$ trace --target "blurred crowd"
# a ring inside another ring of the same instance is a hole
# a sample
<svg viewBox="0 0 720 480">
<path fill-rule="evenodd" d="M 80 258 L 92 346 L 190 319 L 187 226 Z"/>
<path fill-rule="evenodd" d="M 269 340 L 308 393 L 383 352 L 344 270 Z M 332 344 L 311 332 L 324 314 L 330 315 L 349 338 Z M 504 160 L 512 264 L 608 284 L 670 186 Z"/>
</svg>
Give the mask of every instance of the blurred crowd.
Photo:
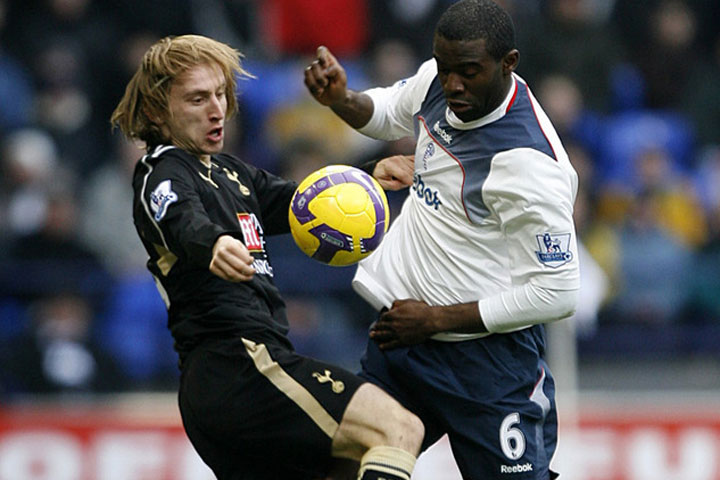
<svg viewBox="0 0 720 480">
<path fill-rule="evenodd" d="M 413 151 L 412 138 L 389 143 L 366 140 L 309 98 L 301 74 L 319 44 L 327 45 L 347 67 L 351 89 L 388 85 L 409 75 L 431 54 L 433 24 L 450 0 L 0 0 L 0 396 L 41 392 L 65 394 L 174 388 L 178 373 L 163 304 L 145 267 L 146 256 L 132 225 L 130 174 L 143 149 L 111 131 L 108 118 L 146 48 L 162 36 L 197 32 L 227 42 L 245 53 L 245 67 L 258 78 L 240 82 L 240 113 L 228 126 L 227 150 L 256 165 L 298 181 L 315 169 L 330 163 L 358 163 L 377 157 Z M 720 29 L 720 1 L 707 0 L 501 0 L 515 18 L 520 59 L 519 74 L 526 79 L 557 128 L 581 180 L 576 209 L 583 286 L 576 322 L 581 355 L 718 355 L 715 345 L 720 341 Z M 353 269 L 325 267 L 304 257 L 286 235 L 269 242 L 278 284 L 286 296 L 294 341 L 298 350 L 354 368 L 361 354 L 372 312 L 349 288 Z M 390 192 L 391 207 L 396 213 L 405 192 Z"/>
</svg>

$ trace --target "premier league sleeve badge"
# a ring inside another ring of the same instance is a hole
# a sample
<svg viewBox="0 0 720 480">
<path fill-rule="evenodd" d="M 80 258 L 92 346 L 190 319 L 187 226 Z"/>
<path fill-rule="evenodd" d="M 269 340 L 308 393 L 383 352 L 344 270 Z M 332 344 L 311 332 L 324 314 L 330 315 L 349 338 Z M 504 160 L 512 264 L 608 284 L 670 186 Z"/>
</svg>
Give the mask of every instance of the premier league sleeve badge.
<svg viewBox="0 0 720 480">
<path fill-rule="evenodd" d="M 552 234 L 547 232 L 542 234 L 536 235 L 536 238 L 539 250 L 536 250 L 536 255 L 540 262 L 551 268 L 557 268 L 569 262 L 573 259 L 573 255 L 569 249 L 570 245 L 571 233 Z"/>
</svg>

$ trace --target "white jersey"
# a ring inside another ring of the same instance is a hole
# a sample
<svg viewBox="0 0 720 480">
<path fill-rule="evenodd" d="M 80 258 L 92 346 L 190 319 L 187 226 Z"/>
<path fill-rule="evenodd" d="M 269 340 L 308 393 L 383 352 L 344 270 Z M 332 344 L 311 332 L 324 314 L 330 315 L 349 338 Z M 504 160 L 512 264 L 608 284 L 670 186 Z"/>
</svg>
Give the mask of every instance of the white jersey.
<svg viewBox="0 0 720 480">
<path fill-rule="evenodd" d="M 512 88 L 501 105 L 485 117 L 464 124 L 447 106 L 438 78 L 435 60 L 429 60 L 422 65 L 416 75 L 387 88 L 377 88 L 366 91 L 375 104 L 371 121 L 359 131 L 371 137 L 390 140 L 414 134 L 416 140 L 414 182 L 400 214 L 394 221 L 378 250 L 361 262 L 353 281 L 354 289 L 375 308 L 390 307 L 395 299 L 418 299 L 432 305 L 449 305 L 478 301 L 482 318 L 490 332 L 517 330 L 549 319 L 522 303 L 532 304 L 523 288 L 536 287 L 550 291 L 575 291 L 580 287 L 576 237 L 572 215 L 577 188 L 577 176 L 551 123 L 522 79 L 514 74 Z M 484 335 L 447 332 L 433 337 L 442 340 L 463 340 Z"/>
</svg>

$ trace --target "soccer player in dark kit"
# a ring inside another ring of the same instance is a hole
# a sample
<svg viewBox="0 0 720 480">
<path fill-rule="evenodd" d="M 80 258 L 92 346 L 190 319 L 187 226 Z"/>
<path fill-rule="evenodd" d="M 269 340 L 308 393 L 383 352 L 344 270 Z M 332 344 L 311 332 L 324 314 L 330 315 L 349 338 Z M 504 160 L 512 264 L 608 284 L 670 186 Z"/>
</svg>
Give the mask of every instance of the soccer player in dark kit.
<svg viewBox="0 0 720 480">
<path fill-rule="evenodd" d="M 179 406 L 185 430 L 201 457 L 221 480 L 295 480 L 324 478 L 337 472 L 334 459 L 350 459 L 351 470 L 359 465 L 358 479 L 409 480 L 425 430 L 420 420 L 378 387 L 341 368 L 297 354 L 287 337 L 288 327 L 283 300 L 273 281 L 273 271 L 265 244 L 264 236 L 289 232 L 288 207 L 297 185 L 223 153 L 225 121 L 237 111 L 235 92 L 238 77 L 250 76 L 242 67 L 238 50 L 206 37 L 189 35 L 162 39 L 148 50 L 110 120 L 129 138 L 144 141 L 148 152 L 138 161 L 133 177 L 135 225 L 149 256 L 148 267 L 168 308 L 168 323 L 180 360 Z"/>
</svg>

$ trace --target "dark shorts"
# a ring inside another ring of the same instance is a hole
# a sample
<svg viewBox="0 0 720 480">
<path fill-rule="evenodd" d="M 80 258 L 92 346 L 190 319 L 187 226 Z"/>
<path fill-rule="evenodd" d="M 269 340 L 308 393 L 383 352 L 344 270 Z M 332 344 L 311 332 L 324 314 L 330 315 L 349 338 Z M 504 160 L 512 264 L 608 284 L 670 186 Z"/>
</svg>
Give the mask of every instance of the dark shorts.
<svg viewBox="0 0 720 480">
<path fill-rule="evenodd" d="M 544 331 L 541 325 L 508 334 L 496 334 L 480 339 L 461 342 L 430 341 L 411 347 L 381 352 L 373 341 L 369 341 L 361 375 L 384 389 L 421 418 L 426 428 L 424 450 L 447 432 L 455 459 L 465 480 L 505 479 L 510 480 L 547 480 L 555 477 L 549 470 L 549 463 L 556 448 L 557 428 L 554 380 L 542 356 L 544 351 Z"/>
<path fill-rule="evenodd" d="M 184 358 L 179 393 L 179 404 L 185 430 L 194 447 L 220 480 L 311 479 L 323 476 L 331 464 L 331 441 L 352 396 L 364 380 L 343 369 L 299 355 L 280 342 L 237 339 L 205 340 Z"/>
</svg>

